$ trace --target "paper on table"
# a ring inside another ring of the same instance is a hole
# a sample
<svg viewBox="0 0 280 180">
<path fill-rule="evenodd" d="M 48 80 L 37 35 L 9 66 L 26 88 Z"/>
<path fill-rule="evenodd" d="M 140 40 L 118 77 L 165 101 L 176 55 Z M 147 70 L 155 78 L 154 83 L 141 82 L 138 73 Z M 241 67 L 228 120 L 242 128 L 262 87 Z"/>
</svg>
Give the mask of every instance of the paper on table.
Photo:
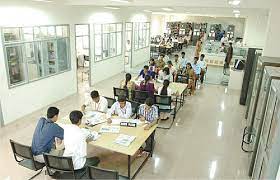
<svg viewBox="0 0 280 180">
<path fill-rule="evenodd" d="M 116 138 L 115 143 L 125 146 L 129 146 L 132 142 L 133 141 L 135 140 L 136 136 L 131 136 L 123 134 L 121 134 Z"/>
<path fill-rule="evenodd" d="M 105 122 L 106 122 L 106 120 L 103 116 L 104 114 L 99 112 L 89 111 L 91 112 L 87 112 L 85 116 L 86 118 L 86 123 L 89 124 L 94 125 L 99 124 Z"/>
<path fill-rule="evenodd" d="M 82 128 L 82 130 L 87 139 L 90 139 L 94 141 L 98 139 L 100 136 L 98 133 L 99 132 L 93 131 L 89 130 L 91 129 Z"/>
<path fill-rule="evenodd" d="M 101 126 L 101 127 L 99 131 L 101 133 L 119 133 L 120 129 L 120 126 L 108 126 L 105 125 Z"/>
</svg>

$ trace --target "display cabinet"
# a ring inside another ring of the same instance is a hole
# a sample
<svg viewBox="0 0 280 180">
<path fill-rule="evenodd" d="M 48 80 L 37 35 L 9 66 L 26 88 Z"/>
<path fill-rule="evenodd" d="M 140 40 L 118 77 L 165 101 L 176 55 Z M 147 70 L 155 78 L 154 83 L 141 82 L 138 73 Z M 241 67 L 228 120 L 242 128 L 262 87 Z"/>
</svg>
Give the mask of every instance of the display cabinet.
<svg viewBox="0 0 280 180">
<path fill-rule="evenodd" d="M 280 161 L 280 155 L 279 151 L 280 147 L 280 80 L 272 80 L 271 87 L 266 90 L 270 92 L 269 93 L 268 100 L 266 104 L 266 107 L 261 131 L 259 144 L 257 150 L 257 155 L 256 162 L 254 167 L 252 179 L 276 179 L 277 174 Z"/>
<path fill-rule="evenodd" d="M 229 25 L 227 28 L 227 36 L 229 40 L 232 40 L 234 37 L 235 26 L 233 25 Z"/>
</svg>

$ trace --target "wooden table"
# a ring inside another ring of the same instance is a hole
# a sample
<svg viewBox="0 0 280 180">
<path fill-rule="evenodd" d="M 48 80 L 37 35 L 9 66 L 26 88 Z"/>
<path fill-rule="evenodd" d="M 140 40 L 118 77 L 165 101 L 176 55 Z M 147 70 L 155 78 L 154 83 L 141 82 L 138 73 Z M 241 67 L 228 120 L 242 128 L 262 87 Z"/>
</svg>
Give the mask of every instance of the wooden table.
<svg viewBox="0 0 280 180">
<path fill-rule="evenodd" d="M 140 124 L 136 127 L 128 127 L 120 126 L 120 132 L 118 133 L 102 133 L 100 137 L 95 141 L 93 141 L 89 142 L 90 145 L 102 148 L 119 153 L 126 155 L 127 155 L 128 158 L 127 175 L 121 175 L 128 178 L 129 179 L 133 179 L 138 173 L 144 165 L 146 161 L 147 161 L 149 157 L 152 157 L 154 146 L 154 139 L 155 131 L 158 125 L 157 124 L 152 127 L 148 130 L 144 130 L 144 123 Z M 148 138 L 151 138 L 151 148 L 148 155 L 143 162 L 133 175 L 131 172 L 131 157 L 136 154 L 139 149 L 145 142 Z M 132 136 L 136 136 L 135 140 L 131 143 L 128 147 L 117 144 L 114 142 L 119 135 L 120 134 L 124 134 Z M 106 125 L 111 126 L 105 122 L 94 126 L 93 127 L 87 126 L 83 123 L 80 127 L 85 127 L 91 130 L 99 132 L 100 129 L 102 125 Z M 66 124 L 70 124 L 70 119 L 69 121 L 67 116 L 66 118 L 61 119 L 58 123 Z M 116 125 L 111 125 L 114 126 L 118 126 Z M 105 114 L 104 117 L 105 119 Z"/>
</svg>

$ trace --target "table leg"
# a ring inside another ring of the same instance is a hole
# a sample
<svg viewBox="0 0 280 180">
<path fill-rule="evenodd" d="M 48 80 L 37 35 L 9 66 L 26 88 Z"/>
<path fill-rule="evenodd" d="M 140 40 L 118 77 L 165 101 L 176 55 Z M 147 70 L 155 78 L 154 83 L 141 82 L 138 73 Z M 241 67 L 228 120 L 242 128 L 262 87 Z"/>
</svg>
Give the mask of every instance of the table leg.
<svg viewBox="0 0 280 180">
<path fill-rule="evenodd" d="M 131 178 L 131 174 L 130 176 L 131 170 L 131 157 L 132 156 L 128 155 L 128 179 L 130 180 Z"/>
</svg>

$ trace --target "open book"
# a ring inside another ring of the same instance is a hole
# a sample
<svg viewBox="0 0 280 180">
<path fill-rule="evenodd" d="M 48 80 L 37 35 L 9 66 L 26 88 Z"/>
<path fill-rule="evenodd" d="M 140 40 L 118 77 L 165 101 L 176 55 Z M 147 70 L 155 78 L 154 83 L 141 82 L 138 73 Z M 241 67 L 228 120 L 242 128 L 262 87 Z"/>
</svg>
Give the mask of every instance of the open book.
<svg viewBox="0 0 280 180">
<path fill-rule="evenodd" d="M 100 112 L 90 111 L 91 112 L 87 112 L 85 115 L 86 120 L 86 124 L 91 125 L 95 125 L 106 122 L 107 121 L 104 117 L 104 114 Z"/>
<path fill-rule="evenodd" d="M 125 146 L 128 146 L 135 140 L 136 136 L 131 136 L 123 134 L 121 134 L 116 138 L 115 143 Z"/>
</svg>

